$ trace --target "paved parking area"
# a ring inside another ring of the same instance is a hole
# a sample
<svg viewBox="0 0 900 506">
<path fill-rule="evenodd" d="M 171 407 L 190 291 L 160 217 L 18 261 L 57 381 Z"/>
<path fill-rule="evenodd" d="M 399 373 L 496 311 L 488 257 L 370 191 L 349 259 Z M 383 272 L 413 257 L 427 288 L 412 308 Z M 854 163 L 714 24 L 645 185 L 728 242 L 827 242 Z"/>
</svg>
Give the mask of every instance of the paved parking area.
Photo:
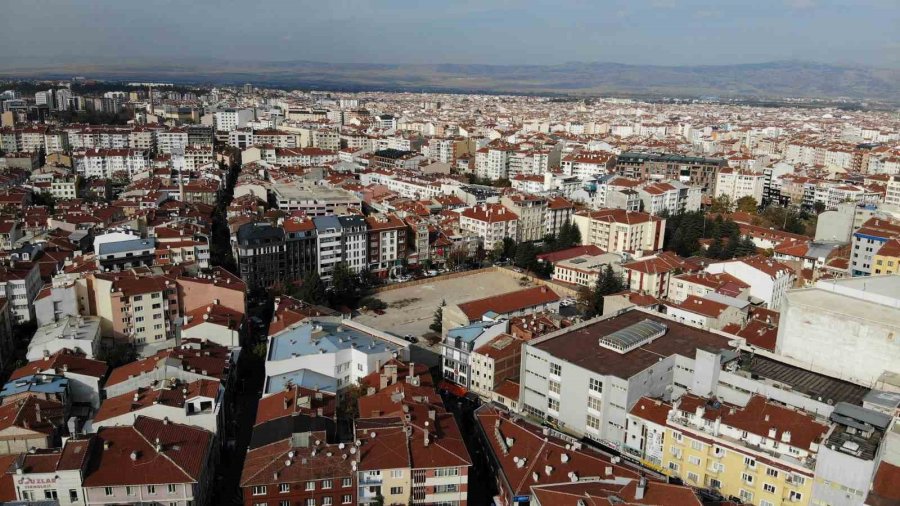
<svg viewBox="0 0 900 506">
<path fill-rule="evenodd" d="M 389 306 L 383 315 L 366 314 L 358 316 L 355 320 L 375 328 L 401 337 L 408 334 L 419 337 L 428 332 L 436 309 L 443 299 L 447 305 L 456 304 L 521 289 L 518 278 L 501 273 L 490 271 L 417 285 L 383 292 L 375 295 Z"/>
</svg>

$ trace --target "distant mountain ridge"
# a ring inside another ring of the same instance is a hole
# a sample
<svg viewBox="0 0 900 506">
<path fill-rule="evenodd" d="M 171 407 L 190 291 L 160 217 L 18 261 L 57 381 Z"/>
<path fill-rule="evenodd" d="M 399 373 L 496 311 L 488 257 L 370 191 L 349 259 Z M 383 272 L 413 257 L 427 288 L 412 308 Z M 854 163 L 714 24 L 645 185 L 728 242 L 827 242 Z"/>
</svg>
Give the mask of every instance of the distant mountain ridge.
<svg viewBox="0 0 900 506">
<path fill-rule="evenodd" d="M 551 65 L 503 65 L 439 63 L 433 64 L 371 64 L 304 61 L 259 62 L 245 61 L 206 60 L 124 64 L 61 64 L 44 66 L 22 62 L 12 65 L 0 63 L 0 77 L 59 78 L 81 75 L 105 79 L 146 79 L 233 84 L 248 81 L 261 85 L 346 90 L 372 90 L 522 93 L 554 93 L 584 95 L 630 95 L 685 96 L 834 98 L 871 99 L 900 102 L 900 69 L 785 61 L 753 64 L 674 66 L 571 62 Z"/>
</svg>

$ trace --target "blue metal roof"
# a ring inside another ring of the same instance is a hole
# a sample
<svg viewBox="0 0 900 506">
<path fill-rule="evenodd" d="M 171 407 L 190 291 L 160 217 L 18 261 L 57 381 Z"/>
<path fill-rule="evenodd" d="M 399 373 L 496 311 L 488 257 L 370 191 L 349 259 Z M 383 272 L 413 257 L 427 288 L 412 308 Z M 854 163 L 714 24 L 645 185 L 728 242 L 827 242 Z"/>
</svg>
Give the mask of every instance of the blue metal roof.
<svg viewBox="0 0 900 506">
<path fill-rule="evenodd" d="M 286 360 L 294 356 L 304 356 L 325 353 L 331 353 L 352 348 L 363 353 L 372 354 L 399 350 L 401 346 L 383 340 L 355 329 L 334 322 L 322 321 L 316 321 L 311 323 L 304 324 L 271 338 L 268 361 Z"/>
<path fill-rule="evenodd" d="M 310 389 L 318 389 L 326 392 L 337 393 L 337 382 L 336 378 L 325 375 L 306 369 L 298 370 L 273 376 L 268 379 L 266 390 L 267 394 L 278 392 L 283 390 L 288 383 L 297 386 Z"/>
<path fill-rule="evenodd" d="M 330 229 L 341 230 L 342 226 L 340 221 L 337 216 L 330 215 L 332 216 L 314 217 L 313 220 L 314 224 L 317 230 L 325 230 Z"/>
<path fill-rule="evenodd" d="M 52 394 L 63 394 L 68 390 L 69 379 L 62 376 L 43 374 L 36 374 L 23 377 L 5 384 L 0 392 L 0 397 L 5 397 L 22 393 L 29 392 Z"/>
<path fill-rule="evenodd" d="M 496 321 L 482 321 L 448 330 L 448 337 L 461 339 L 464 342 L 471 342 L 478 338 L 485 330 L 498 324 Z"/>
<path fill-rule="evenodd" d="M 120 253 L 139 250 L 155 249 L 155 242 L 151 239 L 134 239 L 130 240 L 118 241 L 100 244 L 98 254 L 103 255 Z"/>
</svg>

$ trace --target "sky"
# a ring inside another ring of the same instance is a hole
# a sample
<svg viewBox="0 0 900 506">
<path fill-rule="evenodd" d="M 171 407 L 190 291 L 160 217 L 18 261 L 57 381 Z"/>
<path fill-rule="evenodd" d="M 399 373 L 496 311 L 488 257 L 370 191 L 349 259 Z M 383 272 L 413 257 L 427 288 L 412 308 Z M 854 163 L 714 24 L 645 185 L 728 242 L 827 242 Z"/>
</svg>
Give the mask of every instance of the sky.
<svg viewBox="0 0 900 506">
<path fill-rule="evenodd" d="M 0 0 L 0 65 L 42 62 L 107 63 L 209 59 L 285 61 L 304 60 L 355 63 L 549 64 L 578 61 L 668 65 L 712 65 L 792 60 L 900 68 L 900 0 L 443 0 L 315 0 Z"/>
</svg>

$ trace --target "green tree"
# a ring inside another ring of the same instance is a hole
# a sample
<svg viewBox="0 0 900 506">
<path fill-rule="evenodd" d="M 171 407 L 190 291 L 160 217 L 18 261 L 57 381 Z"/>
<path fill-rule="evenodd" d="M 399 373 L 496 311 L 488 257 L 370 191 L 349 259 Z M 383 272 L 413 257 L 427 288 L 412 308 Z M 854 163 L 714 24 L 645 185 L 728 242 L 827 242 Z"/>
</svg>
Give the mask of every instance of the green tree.
<svg viewBox="0 0 900 506">
<path fill-rule="evenodd" d="M 433 331 L 437 333 L 442 333 L 442 328 L 443 308 L 446 304 L 445 300 L 442 300 L 441 304 L 437 308 L 434 314 L 433 321 L 429 327 Z"/>
<path fill-rule="evenodd" d="M 720 195 L 712 200 L 710 207 L 708 210 L 711 213 L 731 213 L 733 208 L 733 204 L 730 198 L 726 195 Z"/>
<path fill-rule="evenodd" d="M 536 270 L 537 264 L 537 256 L 538 252 L 534 245 L 526 242 L 518 245 L 516 249 L 515 260 L 514 262 L 517 266 L 530 271 Z"/>
<path fill-rule="evenodd" d="M 745 196 L 740 198 L 736 202 L 736 210 L 749 213 L 755 213 L 757 210 L 759 205 L 756 199 L 751 196 Z"/>
<path fill-rule="evenodd" d="M 826 207 L 824 203 L 820 201 L 816 201 L 813 205 L 813 208 L 816 214 L 820 214 L 825 211 Z"/>
<path fill-rule="evenodd" d="M 344 261 L 336 264 L 332 273 L 332 281 L 330 293 L 332 307 L 343 306 L 353 307 L 358 299 L 359 279 Z"/>
<path fill-rule="evenodd" d="M 504 243 L 501 241 L 497 241 L 493 246 L 489 254 L 489 258 L 492 262 L 496 262 L 500 261 L 503 257 L 505 248 L 504 247 Z"/>
<path fill-rule="evenodd" d="M 515 259 L 517 245 L 515 239 L 508 237 L 503 238 L 503 257 L 506 259 Z"/>
<path fill-rule="evenodd" d="M 706 256 L 713 259 L 721 259 L 723 254 L 723 243 L 721 237 L 715 237 L 712 241 L 706 252 Z"/>
<path fill-rule="evenodd" d="M 621 276 L 614 271 L 611 265 L 608 264 L 598 279 L 594 289 L 592 303 L 588 309 L 588 316 L 591 317 L 603 314 L 604 296 L 614 294 L 624 290 L 625 286 Z"/>
<path fill-rule="evenodd" d="M 297 292 L 297 298 L 308 303 L 318 305 L 326 304 L 328 301 L 325 284 L 321 279 L 317 269 L 312 269 L 303 279 L 302 284 Z"/>
</svg>

